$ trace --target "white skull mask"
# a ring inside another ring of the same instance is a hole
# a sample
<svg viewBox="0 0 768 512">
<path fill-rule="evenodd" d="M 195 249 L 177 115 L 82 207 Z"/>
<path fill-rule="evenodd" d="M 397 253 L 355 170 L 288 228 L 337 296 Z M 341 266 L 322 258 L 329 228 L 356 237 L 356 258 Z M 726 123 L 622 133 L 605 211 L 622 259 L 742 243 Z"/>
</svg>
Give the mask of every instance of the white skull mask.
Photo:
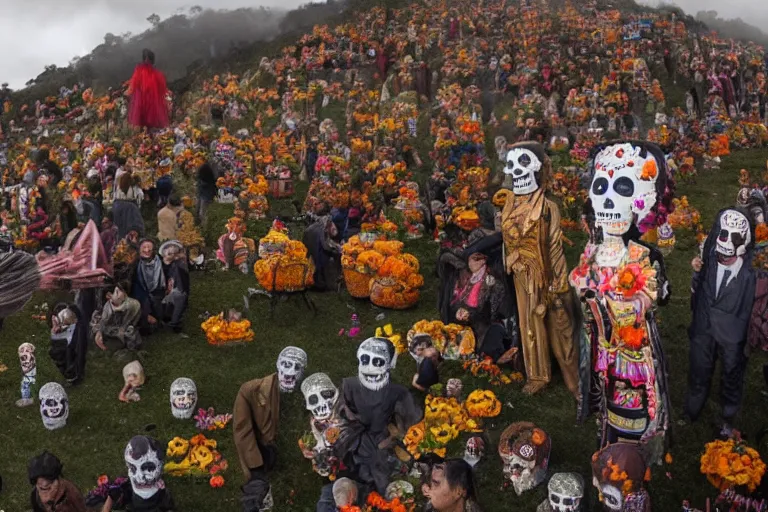
<svg viewBox="0 0 768 512">
<path fill-rule="evenodd" d="M 527 195 L 536 191 L 539 187 L 536 174 L 539 173 L 542 167 L 542 163 L 535 153 L 526 148 L 518 147 L 513 147 L 507 154 L 506 158 L 507 164 L 504 170 L 504 173 L 512 176 L 513 182 L 513 191 L 515 195 Z"/>
<path fill-rule="evenodd" d="M 448 397 L 454 397 L 459 399 L 462 392 L 463 386 L 462 381 L 457 378 L 448 379 L 446 386 L 446 393 Z"/>
<path fill-rule="evenodd" d="M 617 487 L 607 484 L 598 487 L 604 509 L 611 511 L 619 512 L 622 510 L 624 502 L 624 498 L 621 490 Z"/>
<path fill-rule="evenodd" d="M 337 387 L 333 384 L 332 380 L 324 373 L 315 373 L 306 378 L 301 386 L 301 390 L 305 398 L 307 408 L 316 420 L 327 420 L 332 414 L 338 400 L 339 394 Z"/>
<path fill-rule="evenodd" d="M 179 419 L 188 419 L 192 417 L 197 403 L 198 397 L 197 389 L 194 381 L 188 378 L 178 378 L 171 384 L 170 393 L 170 403 L 173 416 Z"/>
<path fill-rule="evenodd" d="M 357 351 L 358 367 L 358 378 L 361 384 L 366 388 L 375 391 L 379 390 L 388 385 L 390 377 L 390 370 L 394 365 L 392 353 L 390 350 L 391 344 L 387 339 L 373 337 L 363 341 Z"/>
<path fill-rule="evenodd" d="M 473 436 L 467 441 L 465 449 L 464 460 L 473 467 L 480 461 L 484 454 L 485 444 L 482 438 L 477 436 Z"/>
<path fill-rule="evenodd" d="M 632 224 L 643 220 L 657 203 L 656 183 L 659 173 L 663 172 L 653 154 L 631 143 L 617 143 L 606 147 L 594 157 L 594 174 L 590 188 L 589 194 L 595 213 L 595 226 L 603 229 L 605 235 L 620 236 L 627 232 Z"/>
<path fill-rule="evenodd" d="M 747 217 L 740 212 L 730 209 L 723 212 L 720 218 L 720 229 L 716 243 L 716 252 L 724 257 L 743 256 L 746 252 L 746 248 L 750 244 L 751 240 L 750 226 Z"/>
<path fill-rule="evenodd" d="M 581 504 L 584 494 L 584 482 L 582 477 L 576 473 L 557 473 L 552 476 L 548 485 L 548 498 L 551 509 L 555 512 L 577 512 L 581 510 Z"/>
<path fill-rule="evenodd" d="M 307 365 L 307 355 L 305 351 L 297 347 L 290 346 L 283 349 L 280 353 L 277 360 L 277 367 L 280 390 L 289 393 L 294 391 L 296 387 L 302 379 L 304 371 Z"/>
<path fill-rule="evenodd" d="M 22 343 L 18 349 L 18 354 L 22 373 L 26 375 L 32 372 L 36 367 L 35 346 L 30 343 Z"/>
<path fill-rule="evenodd" d="M 53 430 L 64 427 L 66 424 L 69 412 L 68 396 L 64 388 L 59 383 L 51 382 L 44 385 L 39 391 L 40 411 L 44 426 L 49 430 Z"/>
<path fill-rule="evenodd" d="M 530 460 L 514 453 L 510 455 L 502 457 L 504 464 L 503 471 L 506 478 L 510 480 L 517 495 L 521 495 L 524 492 L 534 488 L 537 483 L 534 477 L 534 470 L 536 463 L 535 458 Z M 530 449 L 530 453 L 533 454 L 533 448 L 528 445 L 522 447 L 521 451 L 525 452 L 526 449 Z"/>
<path fill-rule="evenodd" d="M 160 490 L 162 485 L 161 477 L 163 469 L 162 458 L 156 442 L 145 436 L 134 436 L 125 448 L 124 456 L 133 492 L 145 500 L 151 498 Z"/>
</svg>

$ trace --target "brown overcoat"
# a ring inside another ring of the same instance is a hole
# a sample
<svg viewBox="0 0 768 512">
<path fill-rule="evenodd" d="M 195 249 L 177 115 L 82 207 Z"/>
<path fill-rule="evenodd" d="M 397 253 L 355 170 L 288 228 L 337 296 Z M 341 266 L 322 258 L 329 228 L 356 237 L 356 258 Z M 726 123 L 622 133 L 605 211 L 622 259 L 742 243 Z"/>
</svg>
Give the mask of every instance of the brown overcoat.
<svg viewBox="0 0 768 512">
<path fill-rule="evenodd" d="M 272 445 L 276 441 L 280 407 L 278 378 L 276 373 L 266 377 L 249 381 L 243 384 L 238 393 L 233 410 L 233 427 L 235 444 L 241 467 L 247 481 L 250 477 L 250 469 L 259 468 L 264 464 L 264 459 L 259 445 Z"/>
</svg>

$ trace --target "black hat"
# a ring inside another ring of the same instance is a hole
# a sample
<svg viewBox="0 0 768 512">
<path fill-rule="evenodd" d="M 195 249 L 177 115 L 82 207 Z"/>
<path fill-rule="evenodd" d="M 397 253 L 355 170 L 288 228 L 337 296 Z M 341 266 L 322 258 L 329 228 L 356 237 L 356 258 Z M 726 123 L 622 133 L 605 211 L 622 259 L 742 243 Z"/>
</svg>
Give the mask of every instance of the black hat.
<svg viewBox="0 0 768 512">
<path fill-rule="evenodd" d="M 63 466 L 58 458 L 54 455 L 44 450 L 43 453 L 31 459 L 28 466 L 28 474 L 29 480 L 32 485 L 36 485 L 37 479 L 41 477 L 50 480 L 56 480 L 62 475 Z"/>
</svg>

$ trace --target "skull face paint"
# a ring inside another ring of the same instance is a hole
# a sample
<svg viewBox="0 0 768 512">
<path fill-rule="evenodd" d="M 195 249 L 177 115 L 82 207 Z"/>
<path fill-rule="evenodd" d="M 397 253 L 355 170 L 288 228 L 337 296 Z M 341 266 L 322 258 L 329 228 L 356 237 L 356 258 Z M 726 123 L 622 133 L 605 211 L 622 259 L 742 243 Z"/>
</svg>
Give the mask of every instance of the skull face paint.
<svg viewBox="0 0 768 512">
<path fill-rule="evenodd" d="M 330 418 L 338 401 L 339 393 L 337 388 L 326 374 L 322 373 L 315 373 L 306 378 L 301 386 L 301 391 L 304 396 L 307 410 L 311 412 L 315 420 L 322 421 Z"/>
<path fill-rule="evenodd" d="M 551 509 L 555 512 L 577 512 L 581 510 L 581 503 L 584 496 L 584 481 L 580 474 L 574 473 L 556 473 L 551 478 L 548 484 L 548 498 Z"/>
<path fill-rule="evenodd" d="M 544 481 L 546 476 L 551 448 L 551 439 L 543 430 L 528 422 L 517 422 L 506 428 L 501 437 L 498 450 L 504 464 L 503 472 L 505 477 L 510 481 L 515 491 L 519 495 L 535 487 Z"/>
<path fill-rule="evenodd" d="M 27 375 L 36 369 L 36 365 L 35 346 L 30 343 L 22 343 L 18 349 L 18 353 L 22 374 Z"/>
<path fill-rule="evenodd" d="M 53 430 L 64 427 L 66 424 L 69 412 L 68 396 L 64 388 L 59 383 L 51 382 L 44 385 L 39 391 L 40 411 L 43 423 L 46 429 Z"/>
<path fill-rule="evenodd" d="M 162 487 L 161 475 L 163 470 L 162 458 L 157 441 L 145 436 L 134 436 L 125 448 L 124 457 L 133 492 L 145 500 L 155 495 Z"/>
<path fill-rule="evenodd" d="M 369 338 L 363 341 L 357 351 L 358 367 L 358 378 L 361 384 L 366 388 L 375 391 L 379 390 L 388 385 L 390 377 L 390 371 L 393 366 L 393 347 L 389 340 L 382 338 Z"/>
<path fill-rule="evenodd" d="M 627 232 L 633 223 L 638 223 L 648 216 L 657 202 L 656 182 L 662 169 L 653 154 L 642 147 L 629 143 L 618 143 L 607 146 L 594 157 L 594 174 L 590 188 L 589 194 L 595 214 L 595 226 L 603 229 L 605 235 L 620 236 Z"/>
<path fill-rule="evenodd" d="M 197 403 L 198 397 L 197 389 L 194 381 L 188 378 L 178 378 L 171 384 L 170 393 L 170 403 L 173 416 L 179 419 L 188 419 L 192 417 Z"/>
<path fill-rule="evenodd" d="M 289 393 L 293 392 L 302 379 L 304 371 L 307 365 L 307 355 L 305 351 L 298 347 L 288 346 L 281 351 L 277 360 L 277 368 L 280 391 Z"/>
<path fill-rule="evenodd" d="M 507 163 L 503 173 L 512 176 L 513 182 L 513 191 L 515 195 L 527 195 L 536 191 L 539 187 L 537 174 L 542 169 L 542 163 L 536 154 L 527 148 L 518 147 L 514 147 L 507 153 L 506 160 Z"/>
<path fill-rule="evenodd" d="M 467 440 L 465 450 L 464 459 L 469 465 L 474 467 L 481 459 L 484 456 L 485 444 L 482 438 L 478 436 L 474 436 Z"/>
<path fill-rule="evenodd" d="M 747 217 L 737 210 L 724 210 L 720 218 L 720 229 L 716 243 L 716 252 L 720 255 L 729 258 L 735 256 L 743 256 L 746 252 L 746 248 L 750 244 L 751 240 L 750 226 Z"/>
</svg>

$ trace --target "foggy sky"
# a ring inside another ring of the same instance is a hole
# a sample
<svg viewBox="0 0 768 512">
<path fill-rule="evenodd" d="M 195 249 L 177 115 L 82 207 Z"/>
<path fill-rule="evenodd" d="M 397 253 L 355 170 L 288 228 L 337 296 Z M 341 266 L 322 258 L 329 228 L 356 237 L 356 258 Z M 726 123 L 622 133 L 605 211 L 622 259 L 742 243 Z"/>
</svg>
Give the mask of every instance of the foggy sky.
<svg viewBox="0 0 768 512">
<path fill-rule="evenodd" d="M 206 8 L 229 9 L 264 6 L 291 9 L 310 2 L 306 0 L 2 0 L 0 10 L 0 82 L 6 82 L 14 89 L 22 88 L 27 81 L 41 73 L 46 65 L 67 66 L 73 57 L 87 55 L 96 46 L 102 43 L 105 34 L 109 32 L 119 35 L 127 32 L 140 33 L 150 27 L 147 17 L 156 12 L 163 20 L 180 9 L 187 11 L 189 7 L 196 5 Z"/>
<path fill-rule="evenodd" d="M 747 23 L 756 27 L 763 31 L 764 33 L 768 33 L 768 8 L 766 8 L 766 0 L 728 0 L 726 3 L 720 0 L 636 0 L 640 3 L 655 6 L 661 3 L 674 4 L 679 6 L 687 13 L 695 16 L 697 12 L 702 11 L 714 10 L 718 12 L 718 17 L 724 19 L 731 19 L 740 18 Z"/>
</svg>

